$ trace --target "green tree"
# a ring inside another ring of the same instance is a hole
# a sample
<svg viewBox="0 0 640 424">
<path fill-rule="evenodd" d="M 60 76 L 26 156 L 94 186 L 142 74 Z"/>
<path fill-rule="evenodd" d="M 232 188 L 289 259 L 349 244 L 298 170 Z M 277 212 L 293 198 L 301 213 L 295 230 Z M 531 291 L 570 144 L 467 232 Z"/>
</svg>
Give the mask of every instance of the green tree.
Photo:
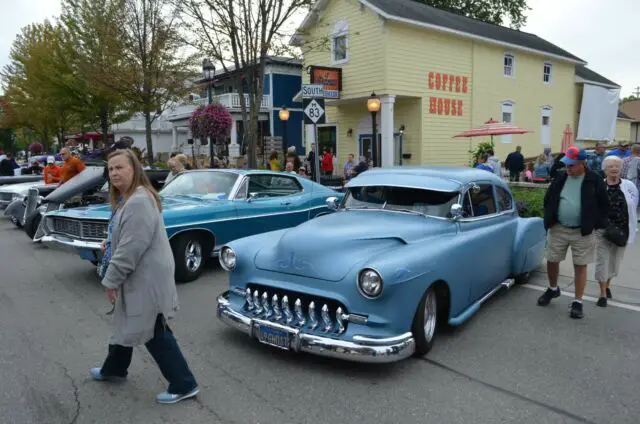
<svg viewBox="0 0 640 424">
<path fill-rule="evenodd" d="M 256 151 L 258 131 L 258 117 L 263 95 L 264 72 L 268 54 L 277 54 L 290 50 L 286 45 L 289 38 L 287 32 L 294 16 L 314 3 L 312 0 L 173 0 L 180 6 L 183 22 L 189 27 L 190 45 L 207 55 L 227 72 L 234 68 L 233 76 L 235 88 L 239 95 L 240 106 L 244 131 L 244 137 L 247 142 L 249 168 L 257 168 Z"/>
<path fill-rule="evenodd" d="M 464 16 L 497 25 L 503 25 L 507 19 L 511 27 L 515 29 L 521 28 L 526 22 L 527 18 L 525 14 L 530 9 L 527 4 L 527 0 L 414 0 L 431 6 Z"/>
<path fill-rule="evenodd" d="M 63 0 L 60 21 L 64 30 L 60 44 L 65 50 L 65 56 L 72 60 L 76 78 L 80 80 L 82 100 L 77 103 L 83 106 L 86 121 L 96 124 L 101 129 L 103 145 L 106 145 L 108 132 L 112 124 L 122 122 L 130 118 L 132 114 L 131 105 L 118 90 L 113 90 L 111 86 L 117 84 L 123 74 L 132 71 L 123 66 L 124 44 L 118 29 L 123 17 L 124 0 L 106 0 L 98 2 L 86 0 Z"/>
<path fill-rule="evenodd" d="M 187 79 L 194 75 L 196 63 L 193 56 L 185 53 L 183 37 L 180 33 L 176 20 L 178 9 L 171 0 L 123 0 L 122 21 L 118 27 L 124 48 L 119 64 L 128 71 L 119 74 L 117 80 L 106 80 L 107 84 L 119 93 L 138 110 L 142 112 L 145 122 L 147 153 L 149 163 L 153 163 L 154 156 L 152 141 L 152 123 L 169 105 L 180 100 L 188 91 Z"/>
</svg>

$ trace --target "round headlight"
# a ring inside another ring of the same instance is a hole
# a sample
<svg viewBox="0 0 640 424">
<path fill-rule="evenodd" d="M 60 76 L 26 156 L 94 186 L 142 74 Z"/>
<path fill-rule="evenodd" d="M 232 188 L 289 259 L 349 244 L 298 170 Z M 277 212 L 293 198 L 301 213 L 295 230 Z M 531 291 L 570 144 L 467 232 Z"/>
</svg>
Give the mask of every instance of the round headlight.
<svg viewBox="0 0 640 424">
<path fill-rule="evenodd" d="M 219 261 L 223 269 L 227 271 L 233 271 L 236 266 L 236 254 L 232 248 L 226 246 L 221 249 Z"/>
<path fill-rule="evenodd" d="M 383 287 L 383 281 L 381 275 L 376 271 L 372 269 L 364 269 L 359 273 L 358 280 L 358 287 L 360 291 L 365 297 L 372 298 L 378 297 L 382 293 Z"/>
</svg>

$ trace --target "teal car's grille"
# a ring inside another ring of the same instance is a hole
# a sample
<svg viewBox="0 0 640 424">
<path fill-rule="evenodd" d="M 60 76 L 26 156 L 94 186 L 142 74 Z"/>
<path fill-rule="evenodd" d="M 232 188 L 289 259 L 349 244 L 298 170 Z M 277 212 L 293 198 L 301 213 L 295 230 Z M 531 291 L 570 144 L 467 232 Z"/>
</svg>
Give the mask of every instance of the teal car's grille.
<svg viewBox="0 0 640 424">
<path fill-rule="evenodd" d="M 97 241 L 106 239 L 107 235 L 107 222 L 101 223 L 103 222 L 84 221 L 58 217 L 53 217 L 52 222 L 53 230 L 57 233 L 85 240 L 95 240 Z"/>
</svg>

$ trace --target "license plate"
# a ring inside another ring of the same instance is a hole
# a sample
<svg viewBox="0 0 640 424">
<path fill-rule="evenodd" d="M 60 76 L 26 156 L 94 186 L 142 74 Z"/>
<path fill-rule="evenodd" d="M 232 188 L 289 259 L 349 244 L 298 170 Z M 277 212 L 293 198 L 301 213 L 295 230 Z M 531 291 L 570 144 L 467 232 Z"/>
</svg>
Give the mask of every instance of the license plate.
<svg viewBox="0 0 640 424">
<path fill-rule="evenodd" d="M 285 350 L 290 350 L 290 334 L 286 331 L 281 330 L 273 328 L 269 326 L 260 324 L 256 329 L 257 337 L 258 341 L 265 344 L 279 348 Z"/>
</svg>

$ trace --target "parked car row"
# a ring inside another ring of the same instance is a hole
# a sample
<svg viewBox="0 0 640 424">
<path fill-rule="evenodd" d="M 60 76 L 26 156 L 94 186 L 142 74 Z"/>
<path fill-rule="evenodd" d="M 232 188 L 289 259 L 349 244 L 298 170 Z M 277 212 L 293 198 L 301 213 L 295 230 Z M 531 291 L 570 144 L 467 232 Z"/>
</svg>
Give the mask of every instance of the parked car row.
<svg viewBox="0 0 640 424">
<path fill-rule="evenodd" d="M 160 190 L 164 220 L 176 263 L 176 282 L 190 282 L 199 277 L 207 259 L 215 255 L 229 276 L 229 289 L 217 298 L 217 318 L 260 342 L 280 349 L 354 361 L 382 363 L 425 354 L 432 348 L 439 325 L 458 326 L 473 316 L 482 304 L 502 288 L 527 281 L 529 274 L 540 264 L 546 240 L 542 218 L 519 218 L 509 185 L 491 173 L 476 169 L 451 167 L 401 168 L 368 170 L 347 183 L 343 193 L 290 173 L 229 169 L 185 171 Z M 33 239 L 54 247 L 73 248 L 81 258 L 98 264 L 101 259 L 100 242 L 105 239 L 111 211 L 106 195 L 106 185 L 97 179 L 98 170 L 89 170 L 43 197 L 38 195 L 39 188 L 31 187 L 24 203 L 25 229 L 30 216 L 40 216 Z M 148 174 L 160 184 L 160 175 Z"/>
</svg>

